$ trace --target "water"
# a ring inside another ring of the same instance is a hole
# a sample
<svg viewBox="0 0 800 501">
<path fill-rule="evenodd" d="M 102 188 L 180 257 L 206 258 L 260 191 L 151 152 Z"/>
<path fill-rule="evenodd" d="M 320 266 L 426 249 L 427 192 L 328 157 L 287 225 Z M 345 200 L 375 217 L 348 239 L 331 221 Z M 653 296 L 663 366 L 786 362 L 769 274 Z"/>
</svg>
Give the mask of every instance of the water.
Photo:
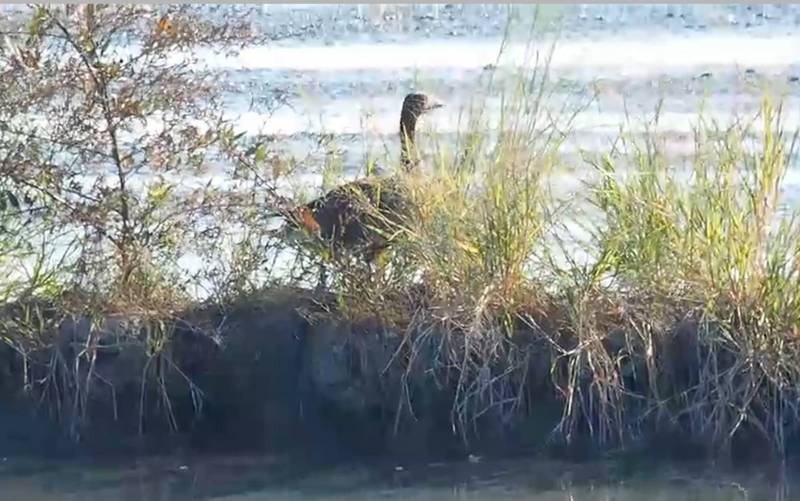
<svg viewBox="0 0 800 501">
<path fill-rule="evenodd" d="M 11 473 L 0 470 L 0 486 L 4 499 L 27 501 L 71 500 L 168 501 L 199 499 L 234 501 L 323 499 L 328 500 L 410 499 L 417 500 L 477 500 L 524 499 L 540 501 L 559 500 L 604 500 L 631 501 L 643 499 L 654 501 L 679 499 L 704 501 L 796 499 L 798 486 L 790 474 L 763 470 L 725 471 L 700 465 L 645 462 L 633 467 L 623 462 L 600 461 L 581 464 L 546 460 L 497 460 L 408 463 L 378 461 L 309 468 L 283 462 L 280 458 L 251 456 L 218 456 L 189 460 L 154 458 L 124 464 L 59 467 L 40 465 L 37 472 Z"/>
<path fill-rule="evenodd" d="M 534 19 L 531 7 L 516 6 L 511 14 L 518 29 L 500 55 L 508 8 L 496 5 L 443 6 L 395 5 L 269 5 L 252 21 L 278 39 L 267 45 L 246 47 L 235 57 L 202 50 L 197 65 L 210 72 L 223 84 L 227 116 L 235 122 L 238 130 L 251 136 L 266 135 L 278 139 L 275 149 L 306 160 L 313 185 L 319 186 L 320 151 L 305 159 L 320 135 L 328 134 L 339 147 L 347 175 L 361 175 L 365 152 L 396 157 L 398 149 L 396 137 L 400 104 L 407 91 L 423 91 L 440 97 L 448 107 L 425 118 L 423 132 L 436 134 L 447 143 L 464 127 L 467 104 L 486 86 L 490 65 L 497 65 L 498 90 L 521 67 L 530 67 L 556 43 L 550 67 L 554 91 L 545 104 L 553 112 L 566 102 L 580 103 L 596 92 L 594 105 L 578 116 L 566 153 L 605 151 L 630 114 L 635 120 L 625 125 L 629 131 L 642 131 L 644 119 L 651 117 L 658 102 L 664 100 L 659 129 L 676 153 L 686 154 L 691 145 L 691 135 L 701 104 L 708 117 L 726 123 L 736 114 L 754 113 L 765 90 L 770 90 L 786 99 L 785 121 L 789 131 L 800 124 L 800 56 L 796 49 L 800 36 L 800 6 L 697 5 L 557 6 L 544 7 L 536 42 L 530 48 L 524 27 Z M 501 96 L 499 90 L 487 96 L 489 127 L 497 124 Z M 194 181 L 226 183 L 225 165 Z M 158 121 L 150 119 L 143 129 L 158 130 Z M 206 6 L 209 15 L 223 15 L 223 9 Z M 136 46 L 125 46 L 121 52 L 136 52 Z"/>
</svg>

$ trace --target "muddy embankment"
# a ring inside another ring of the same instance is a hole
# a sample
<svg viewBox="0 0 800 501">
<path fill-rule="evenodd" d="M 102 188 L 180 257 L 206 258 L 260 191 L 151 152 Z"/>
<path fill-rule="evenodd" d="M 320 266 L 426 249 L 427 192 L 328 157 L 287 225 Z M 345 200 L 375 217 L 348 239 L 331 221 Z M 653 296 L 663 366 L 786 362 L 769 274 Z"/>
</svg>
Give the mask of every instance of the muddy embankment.
<svg viewBox="0 0 800 501">
<path fill-rule="evenodd" d="M 132 316 L 111 315 L 98 318 L 71 316 L 65 318 L 47 305 L 7 307 L 4 320 L 4 344 L 0 345 L 2 396 L 0 403 L 0 456 L 27 453 L 55 454 L 81 452 L 95 453 L 160 452 L 176 449 L 274 451 L 427 453 L 429 446 L 458 448 L 449 430 L 446 391 L 426 382 L 423 369 L 411 374 L 399 356 L 402 338 L 370 321 L 358 326 L 334 318 L 319 301 L 297 290 L 275 291 L 227 309 L 205 308 L 181 314 L 181 320 L 141 321 Z M 397 409 L 410 405 L 414 410 L 397 419 Z"/>
<path fill-rule="evenodd" d="M 319 457 L 326 455 L 374 454 L 437 457 L 475 453 L 505 454 L 547 451 L 582 454 L 621 444 L 598 444 L 601 415 L 614 407 L 600 408 L 596 380 L 580 381 L 586 371 L 569 372 L 575 360 L 555 355 L 572 343 L 562 335 L 563 346 L 555 350 L 551 339 L 521 325 L 513 343 L 494 346 L 492 360 L 478 360 L 480 349 L 464 350 L 463 338 L 430 325 L 421 333 L 385 326 L 375 320 L 346 322 L 319 301 L 297 290 L 277 290 L 226 309 L 203 308 L 180 315 L 181 320 L 139 322 L 118 316 L 62 318 L 47 307 L 6 309 L 0 361 L 0 457 L 21 454 L 123 454 L 182 450 L 292 452 Z M 640 423 L 625 447 L 680 451 L 693 450 L 683 422 L 652 419 L 652 409 L 634 417 L 654 386 L 644 355 L 623 331 L 610 333 L 601 344 L 617 368 L 627 401 L 618 403 L 631 418 L 617 423 Z M 696 384 L 704 351 L 694 326 L 682 324 L 655 347 L 667 370 L 659 374 L 658 388 L 670 388 L 677 395 Z M 760 440 L 743 425 L 731 444 L 753 454 Z M 586 396 L 574 418 L 563 419 L 569 394 L 578 390 Z M 571 446 L 564 446 L 565 423 L 577 423 L 570 432 Z M 663 379 L 667 371 L 673 378 L 666 384 Z M 714 359 L 725 364 L 725 353 Z"/>
</svg>

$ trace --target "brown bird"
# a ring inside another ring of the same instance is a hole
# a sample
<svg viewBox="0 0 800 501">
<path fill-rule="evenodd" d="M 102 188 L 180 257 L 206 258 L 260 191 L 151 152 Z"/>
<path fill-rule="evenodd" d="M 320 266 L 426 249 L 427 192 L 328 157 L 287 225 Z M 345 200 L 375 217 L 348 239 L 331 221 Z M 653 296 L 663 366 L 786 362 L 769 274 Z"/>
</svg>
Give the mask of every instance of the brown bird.
<svg viewBox="0 0 800 501">
<path fill-rule="evenodd" d="M 334 251 L 347 249 L 361 255 L 367 262 L 371 262 L 380 252 L 388 247 L 393 237 L 401 227 L 403 217 L 407 217 L 410 206 L 399 179 L 391 175 L 387 178 L 364 179 L 344 184 L 330 191 L 321 197 L 289 211 L 286 218 L 294 229 L 302 229 L 324 241 Z M 400 120 L 401 163 L 407 172 L 413 170 L 419 163 L 415 140 L 416 124 L 422 115 L 444 105 L 422 93 L 411 93 L 406 96 L 403 102 Z"/>
</svg>

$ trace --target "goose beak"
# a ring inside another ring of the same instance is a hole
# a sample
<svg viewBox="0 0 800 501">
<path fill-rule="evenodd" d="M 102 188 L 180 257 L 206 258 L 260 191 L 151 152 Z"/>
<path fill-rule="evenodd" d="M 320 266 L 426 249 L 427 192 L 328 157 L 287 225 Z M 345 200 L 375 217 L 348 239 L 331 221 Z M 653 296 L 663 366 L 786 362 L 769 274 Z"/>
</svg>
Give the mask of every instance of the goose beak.
<svg viewBox="0 0 800 501">
<path fill-rule="evenodd" d="M 445 105 L 443 101 L 434 97 L 429 97 L 428 100 L 425 111 L 431 111 L 440 108 L 444 107 Z"/>
</svg>

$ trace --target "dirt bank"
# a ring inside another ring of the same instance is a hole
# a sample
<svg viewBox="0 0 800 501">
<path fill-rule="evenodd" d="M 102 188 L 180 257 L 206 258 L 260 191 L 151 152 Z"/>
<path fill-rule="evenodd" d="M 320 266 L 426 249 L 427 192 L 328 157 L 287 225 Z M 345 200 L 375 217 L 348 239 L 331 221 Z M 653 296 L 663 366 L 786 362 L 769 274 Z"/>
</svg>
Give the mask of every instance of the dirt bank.
<svg viewBox="0 0 800 501">
<path fill-rule="evenodd" d="M 494 345 L 501 355 L 478 360 L 486 351 L 466 347 L 469 334 L 450 332 L 444 323 L 388 324 L 377 319 L 345 320 L 324 301 L 297 289 L 277 289 L 243 301 L 229 308 L 199 308 L 181 315 L 182 321 L 157 321 L 108 316 L 94 321 L 84 318 L 63 319 L 43 308 L 41 317 L 50 330 L 38 346 L 28 345 L 26 356 L 8 348 L 2 349 L 3 390 L 0 444 L 3 454 L 69 452 L 108 453 L 181 450 L 248 451 L 292 451 L 317 456 L 367 453 L 436 456 L 463 455 L 473 452 L 504 454 L 544 451 L 584 454 L 623 446 L 630 450 L 669 443 L 679 451 L 694 443 L 700 453 L 716 444 L 699 444 L 687 418 L 668 420 L 666 408 L 682 400 L 669 400 L 667 392 L 681 396 L 696 384 L 709 356 L 696 324 L 683 322 L 655 347 L 666 366 L 654 381 L 645 361 L 644 346 L 631 341 L 631 333 L 620 329 L 608 333 L 602 345 L 616 365 L 626 401 L 617 403 L 626 430 L 603 430 L 601 408 L 591 380 L 572 382 L 573 391 L 586 392 L 590 399 L 571 402 L 585 407 L 583 420 L 566 434 L 563 417 L 568 400 L 566 374 L 574 374 L 568 364 L 599 362 L 556 357 L 557 352 L 575 348 L 568 334 L 552 335 L 558 324 L 542 320 L 537 328 L 519 323 L 510 343 Z M 751 458 L 757 449 L 770 449 L 758 430 L 742 425 L 728 448 L 746 447 Z M 655 390 L 665 403 L 660 418 L 644 402 L 653 401 Z M 6 337 L 14 334 L 7 330 L 21 320 L 11 307 L 5 314 Z M 734 363 L 729 353 L 713 353 L 714 364 Z M 451 363 L 463 356 L 479 369 Z"/>
</svg>

